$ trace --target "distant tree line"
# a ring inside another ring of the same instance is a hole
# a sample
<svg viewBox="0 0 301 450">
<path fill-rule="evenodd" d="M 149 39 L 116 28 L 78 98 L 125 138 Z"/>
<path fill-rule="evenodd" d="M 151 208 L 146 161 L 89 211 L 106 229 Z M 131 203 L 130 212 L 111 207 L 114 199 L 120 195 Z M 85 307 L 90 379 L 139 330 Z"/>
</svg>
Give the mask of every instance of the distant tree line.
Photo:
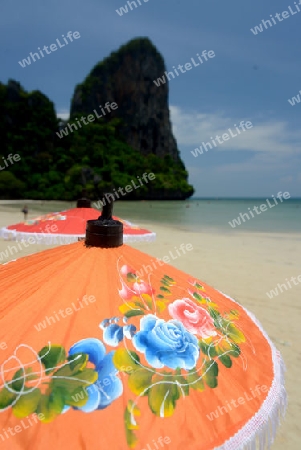
<svg viewBox="0 0 301 450">
<path fill-rule="evenodd" d="M 124 199 L 160 199 L 187 198 L 193 194 L 193 187 L 187 183 L 187 172 L 182 161 L 176 163 L 169 155 L 162 159 L 153 154 L 144 156 L 124 142 L 121 133 L 122 119 L 114 119 L 105 123 L 99 119 L 60 139 L 56 134 L 62 127 L 66 127 L 67 122 L 57 118 L 53 103 L 39 91 L 26 92 L 17 81 L 9 80 L 8 85 L 0 84 L 0 167 L 0 198 L 5 199 L 25 198 L 30 199 L 61 200 L 74 200 L 79 198 L 84 187 L 92 201 L 111 189 L 128 185 L 131 181 L 145 172 L 153 172 L 156 176 L 155 180 L 128 194 Z M 20 160 L 4 168 L 3 162 L 10 153 L 20 155 Z M 71 116 L 70 123 L 76 118 Z"/>
</svg>

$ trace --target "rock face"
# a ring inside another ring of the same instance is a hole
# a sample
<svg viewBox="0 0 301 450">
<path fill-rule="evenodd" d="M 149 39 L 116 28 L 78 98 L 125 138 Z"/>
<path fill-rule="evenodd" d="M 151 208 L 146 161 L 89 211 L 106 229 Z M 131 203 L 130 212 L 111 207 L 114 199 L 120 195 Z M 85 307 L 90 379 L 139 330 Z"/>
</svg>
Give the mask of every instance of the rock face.
<svg viewBox="0 0 301 450">
<path fill-rule="evenodd" d="M 153 81 L 162 76 L 166 70 L 163 58 L 148 38 L 139 38 L 131 41 L 112 54 L 102 62 L 95 66 L 84 82 L 76 87 L 71 106 L 71 116 L 82 114 L 87 115 L 92 113 L 94 109 L 100 114 L 100 106 L 104 106 L 105 102 L 116 102 L 119 108 L 103 117 L 108 121 L 115 117 L 123 120 L 122 134 L 127 144 L 144 155 L 153 154 L 161 158 L 169 155 L 174 161 L 179 163 L 184 168 L 171 127 L 168 104 L 168 81 L 158 88 Z"/>
</svg>

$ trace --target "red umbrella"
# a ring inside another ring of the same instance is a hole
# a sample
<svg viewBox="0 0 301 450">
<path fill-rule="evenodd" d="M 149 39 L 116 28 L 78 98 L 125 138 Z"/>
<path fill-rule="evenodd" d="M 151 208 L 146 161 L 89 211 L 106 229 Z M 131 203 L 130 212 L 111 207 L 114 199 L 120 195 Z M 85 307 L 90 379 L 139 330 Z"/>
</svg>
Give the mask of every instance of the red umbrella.
<svg viewBox="0 0 301 450">
<path fill-rule="evenodd" d="M 20 240 L 26 240 L 30 237 L 36 239 L 37 243 L 52 244 L 58 243 L 63 244 L 75 242 L 80 238 L 85 238 L 86 224 L 88 220 L 95 220 L 100 216 L 100 212 L 79 200 L 77 204 L 79 207 L 73 208 L 68 210 L 46 214 L 17 224 L 10 225 L 1 229 L 0 233 L 1 237 Z M 154 241 L 156 237 L 156 233 L 150 231 L 139 227 L 128 221 L 113 217 L 123 223 L 124 243 L 139 242 L 150 242 Z"/>
</svg>

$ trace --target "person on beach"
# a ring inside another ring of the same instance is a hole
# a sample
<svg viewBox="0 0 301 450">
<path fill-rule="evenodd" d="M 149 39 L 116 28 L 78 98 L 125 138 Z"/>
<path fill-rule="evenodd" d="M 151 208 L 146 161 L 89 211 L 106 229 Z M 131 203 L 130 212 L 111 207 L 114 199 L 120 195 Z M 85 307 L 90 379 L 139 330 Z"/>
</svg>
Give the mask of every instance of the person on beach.
<svg viewBox="0 0 301 450">
<path fill-rule="evenodd" d="M 28 212 L 28 208 L 27 205 L 25 205 L 22 210 L 22 211 L 24 214 L 24 221 L 28 220 L 27 219 Z"/>
</svg>

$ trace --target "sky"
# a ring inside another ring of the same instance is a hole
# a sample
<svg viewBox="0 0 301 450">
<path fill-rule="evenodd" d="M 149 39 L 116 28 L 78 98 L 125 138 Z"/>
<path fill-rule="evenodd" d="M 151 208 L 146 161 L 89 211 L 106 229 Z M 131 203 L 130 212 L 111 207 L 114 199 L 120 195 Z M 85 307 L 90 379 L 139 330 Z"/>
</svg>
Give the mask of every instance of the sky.
<svg viewBox="0 0 301 450">
<path fill-rule="evenodd" d="M 39 0 L 3 0 L 0 5 L 0 56 L 1 60 L 0 81 L 5 84 L 10 79 L 17 80 L 27 91 L 40 90 L 54 103 L 58 116 L 66 118 L 75 86 L 83 81 L 95 64 L 133 38 L 148 37 L 162 55 L 169 71 L 180 64 L 191 63 L 191 57 L 197 62 L 197 53 L 213 51 L 215 56 L 172 79 L 169 84 L 169 106 L 173 131 L 183 160 L 189 173 L 189 182 L 195 187 L 195 197 L 264 197 L 287 191 L 293 197 L 301 197 L 301 129 L 300 124 L 301 102 L 292 105 L 288 100 L 298 96 L 301 89 L 301 60 L 300 56 L 301 8 L 294 0 L 267 0 L 263 2 L 249 0 L 225 2 L 218 0 L 142 0 L 121 16 L 115 11 L 128 3 L 124 0 L 71 0 L 43 2 Z M 81 37 L 23 68 L 18 62 L 45 45 L 49 46 L 58 39 L 64 44 L 62 35 L 67 35 L 68 31 L 79 31 Z M 204 142 L 211 142 L 212 147 L 195 157 L 193 153 Z M 237 133 L 235 126 L 242 122 L 251 122 L 252 126 Z M 211 139 L 224 134 L 216 146 L 212 145 Z M 261 24 L 263 29 L 255 34 L 250 30 Z M 262 25 L 262 20 L 269 20 L 271 24 Z"/>
</svg>

